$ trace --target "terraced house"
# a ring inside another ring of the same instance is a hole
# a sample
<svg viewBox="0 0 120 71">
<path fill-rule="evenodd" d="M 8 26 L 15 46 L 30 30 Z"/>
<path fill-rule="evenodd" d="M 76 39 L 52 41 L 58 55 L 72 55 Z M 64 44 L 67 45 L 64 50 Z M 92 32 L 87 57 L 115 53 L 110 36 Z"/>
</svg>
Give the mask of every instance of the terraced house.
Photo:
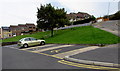
<svg viewBox="0 0 120 71">
<path fill-rule="evenodd" d="M 11 25 L 9 26 L 11 27 L 1 27 L 0 30 L 0 39 L 3 38 L 7 38 L 16 36 L 20 35 L 29 34 L 31 32 L 35 32 L 36 30 L 36 26 L 32 23 L 27 23 L 25 24 Z"/>
<path fill-rule="evenodd" d="M 10 25 L 10 29 L 12 33 L 12 36 L 16 36 L 21 35 L 21 30 L 19 26 L 15 25 Z"/>
<path fill-rule="evenodd" d="M 18 24 L 17 26 L 13 25 L 10 25 L 11 33 L 12 31 L 12 36 L 15 36 L 27 34 L 27 33 L 36 31 L 36 26 L 34 24 L 30 23 L 25 23 L 27 24 Z"/>
<path fill-rule="evenodd" d="M 12 36 L 12 32 L 10 31 L 10 27 L 1 27 L 0 30 L 0 38 L 7 38 Z"/>
<path fill-rule="evenodd" d="M 66 15 L 70 22 L 81 20 L 87 19 L 91 17 L 92 16 L 87 13 L 81 12 L 77 12 L 79 13 L 71 13 Z"/>
<path fill-rule="evenodd" d="M 29 32 L 33 32 L 36 31 L 36 26 L 34 24 L 30 23 L 26 23 L 25 26 L 26 24 L 26 29 L 27 27 Z"/>
</svg>

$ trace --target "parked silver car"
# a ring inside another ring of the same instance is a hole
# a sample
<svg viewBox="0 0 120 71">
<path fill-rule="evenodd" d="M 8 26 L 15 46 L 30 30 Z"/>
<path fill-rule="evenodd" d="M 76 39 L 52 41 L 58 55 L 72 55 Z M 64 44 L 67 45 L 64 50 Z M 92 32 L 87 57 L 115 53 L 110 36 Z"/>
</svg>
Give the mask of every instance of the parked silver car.
<svg viewBox="0 0 120 71">
<path fill-rule="evenodd" d="M 22 47 L 26 47 L 24 48 L 35 45 L 40 45 L 38 44 L 43 45 L 45 45 L 45 40 L 39 40 L 35 38 L 31 37 L 25 37 L 27 38 L 23 38 L 18 41 L 18 46 Z"/>
</svg>

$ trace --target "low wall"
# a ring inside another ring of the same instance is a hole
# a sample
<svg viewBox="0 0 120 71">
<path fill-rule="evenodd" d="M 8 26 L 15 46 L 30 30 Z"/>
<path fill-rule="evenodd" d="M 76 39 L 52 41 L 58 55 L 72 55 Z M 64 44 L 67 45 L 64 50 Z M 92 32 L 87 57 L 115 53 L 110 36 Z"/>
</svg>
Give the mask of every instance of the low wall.
<svg viewBox="0 0 120 71">
<path fill-rule="evenodd" d="M 2 45 L 3 46 L 8 45 L 17 44 L 17 42 L 2 42 L 1 46 Z"/>
</svg>

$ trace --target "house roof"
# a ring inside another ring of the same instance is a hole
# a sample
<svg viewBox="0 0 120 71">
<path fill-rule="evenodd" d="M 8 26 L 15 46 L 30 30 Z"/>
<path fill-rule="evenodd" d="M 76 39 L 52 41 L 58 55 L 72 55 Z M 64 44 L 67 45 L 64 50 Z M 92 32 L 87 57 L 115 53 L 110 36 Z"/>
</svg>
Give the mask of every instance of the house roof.
<svg viewBox="0 0 120 71">
<path fill-rule="evenodd" d="M 9 30 L 11 28 L 9 27 L 1 27 L 2 30 Z"/>
<path fill-rule="evenodd" d="M 35 26 L 35 24 L 31 23 L 26 23 L 26 26 Z"/>
<path fill-rule="evenodd" d="M 10 25 L 10 27 L 19 27 L 16 25 Z"/>
<path fill-rule="evenodd" d="M 90 16 L 88 13 L 80 12 L 76 13 L 72 13 L 65 15 L 69 18 L 73 18 L 80 17 L 85 17 L 85 15 Z"/>
<path fill-rule="evenodd" d="M 18 24 L 18 26 L 23 27 L 28 27 L 24 24 Z"/>
<path fill-rule="evenodd" d="M 99 17 L 95 20 L 103 19 L 103 17 Z"/>
</svg>

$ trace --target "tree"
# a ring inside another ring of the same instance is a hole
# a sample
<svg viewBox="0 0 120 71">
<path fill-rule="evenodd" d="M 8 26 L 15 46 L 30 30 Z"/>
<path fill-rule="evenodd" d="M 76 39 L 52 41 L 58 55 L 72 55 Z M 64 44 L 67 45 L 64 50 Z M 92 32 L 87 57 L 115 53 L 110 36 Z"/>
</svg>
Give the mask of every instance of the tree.
<svg viewBox="0 0 120 71">
<path fill-rule="evenodd" d="M 109 15 L 105 15 L 104 18 L 109 18 L 111 20 L 120 20 L 120 11 L 116 12 L 115 14 Z"/>
<path fill-rule="evenodd" d="M 91 18 L 92 22 L 93 21 L 97 19 L 93 16 L 95 15 L 92 15 Z"/>
<path fill-rule="evenodd" d="M 66 16 L 66 12 L 65 12 L 64 8 L 60 9 L 57 8 L 56 10 L 53 6 L 50 5 L 52 4 L 47 4 L 45 5 L 41 5 L 40 8 L 37 8 L 38 12 L 37 10 L 37 27 L 45 30 L 51 30 L 51 36 L 53 36 L 53 29 L 57 27 L 64 27 L 64 25 L 69 23 L 69 22 Z"/>
<path fill-rule="evenodd" d="M 112 14 L 110 19 L 113 20 L 120 20 L 120 11 L 116 12 L 113 16 Z"/>
<path fill-rule="evenodd" d="M 94 23 L 96 19 L 93 15 L 91 17 L 83 20 L 80 20 L 73 22 L 74 25 L 79 24 L 89 23 L 91 20 L 93 24 Z"/>
</svg>

